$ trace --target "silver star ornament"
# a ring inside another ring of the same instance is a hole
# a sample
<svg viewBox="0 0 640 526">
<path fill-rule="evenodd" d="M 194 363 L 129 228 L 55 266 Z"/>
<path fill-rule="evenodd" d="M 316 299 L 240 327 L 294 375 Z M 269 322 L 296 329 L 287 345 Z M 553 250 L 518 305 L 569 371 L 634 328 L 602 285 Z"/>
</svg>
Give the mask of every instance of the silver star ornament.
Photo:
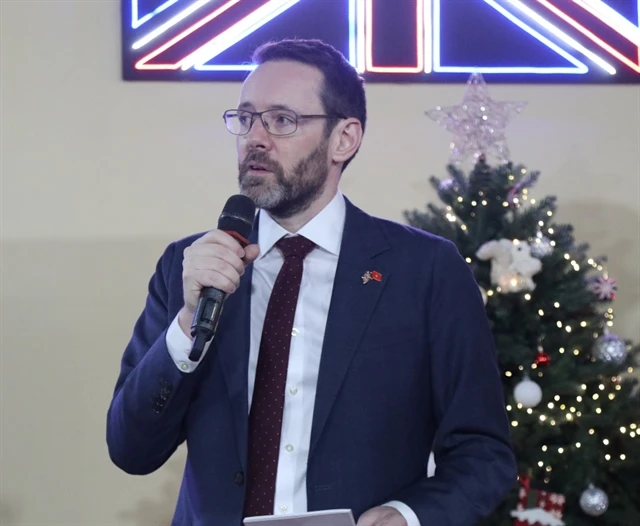
<svg viewBox="0 0 640 526">
<path fill-rule="evenodd" d="M 488 163 L 505 163 L 511 160 L 505 134 L 505 130 L 509 123 L 513 114 L 519 114 L 528 102 L 520 101 L 507 101 L 499 102 L 492 100 L 489 95 L 487 86 L 482 75 L 478 73 L 473 73 L 468 80 L 464 96 L 461 103 L 455 106 L 445 107 L 438 106 L 425 112 L 427 116 L 454 135 L 450 145 L 450 162 L 456 165 L 460 165 L 470 157 L 476 162 L 480 156 L 484 155 Z"/>
</svg>

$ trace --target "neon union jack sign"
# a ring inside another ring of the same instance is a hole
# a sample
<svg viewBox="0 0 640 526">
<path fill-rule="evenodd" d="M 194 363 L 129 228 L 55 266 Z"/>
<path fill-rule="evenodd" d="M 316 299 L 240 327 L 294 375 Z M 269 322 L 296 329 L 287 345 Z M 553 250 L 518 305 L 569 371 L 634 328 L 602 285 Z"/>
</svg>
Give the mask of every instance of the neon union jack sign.
<svg viewBox="0 0 640 526">
<path fill-rule="evenodd" d="M 337 47 L 369 82 L 446 82 L 463 80 L 472 72 L 479 72 L 497 82 L 640 83 L 640 0 L 233 0 L 122 0 L 123 79 L 131 80 L 231 81 L 243 79 L 254 66 L 248 62 L 254 48 L 264 41 L 288 37 L 319 38 Z"/>
</svg>

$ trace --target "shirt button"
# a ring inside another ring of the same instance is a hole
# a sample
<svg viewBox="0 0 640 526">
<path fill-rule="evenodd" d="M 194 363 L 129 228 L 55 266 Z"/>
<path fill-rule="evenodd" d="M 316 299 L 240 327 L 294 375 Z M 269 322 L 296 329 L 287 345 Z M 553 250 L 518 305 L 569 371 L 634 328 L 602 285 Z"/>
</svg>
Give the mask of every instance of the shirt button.
<svg viewBox="0 0 640 526">
<path fill-rule="evenodd" d="M 291 444 L 289 444 L 285 446 L 285 448 L 288 452 L 292 452 L 294 448 L 293 447 Z"/>
<path fill-rule="evenodd" d="M 288 510 L 288 506 L 286 505 L 281 505 L 280 508 L 281 512 L 283 512 L 283 513 L 287 511 Z"/>
<path fill-rule="evenodd" d="M 180 370 L 187 371 L 189 369 L 189 365 L 185 363 L 181 363 L 180 368 L 182 369 Z"/>
<path fill-rule="evenodd" d="M 299 330 L 297 328 L 293 328 L 291 332 L 292 336 L 297 336 L 299 334 Z"/>
<path fill-rule="evenodd" d="M 297 387 L 294 386 L 289 389 L 291 395 L 296 395 L 298 391 Z"/>
</svg>

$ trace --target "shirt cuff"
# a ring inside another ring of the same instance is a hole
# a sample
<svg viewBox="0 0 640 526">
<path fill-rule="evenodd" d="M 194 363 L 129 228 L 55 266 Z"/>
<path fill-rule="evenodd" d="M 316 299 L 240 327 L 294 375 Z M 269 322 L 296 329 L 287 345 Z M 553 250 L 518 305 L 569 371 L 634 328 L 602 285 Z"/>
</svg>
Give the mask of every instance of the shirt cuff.
<svg viewBox="0 0 640 526">
<path fill-rule="evenodd" d="M 180 371 L 187 373 L 193 372 L 204 357 L 212 341 L 211 340 L 205 344 L 201 358 L 198 362 L 190 360 L 189 357 L 193 341 L 182 331 L 178 321 L 178 316 L 176 316 L 166 332 L 166 343 L 169 354 Z"/>
<path fill-rule="evenodd" d="M 421 526 L 418 518 L 414 511 L 410 507 L 403 503 L 399 501 L 391 501 L 384 504 L 384 506 L 392 507 L 396 509 L 404 518 L 407 523 L 407 526 Z"/>
</svg>

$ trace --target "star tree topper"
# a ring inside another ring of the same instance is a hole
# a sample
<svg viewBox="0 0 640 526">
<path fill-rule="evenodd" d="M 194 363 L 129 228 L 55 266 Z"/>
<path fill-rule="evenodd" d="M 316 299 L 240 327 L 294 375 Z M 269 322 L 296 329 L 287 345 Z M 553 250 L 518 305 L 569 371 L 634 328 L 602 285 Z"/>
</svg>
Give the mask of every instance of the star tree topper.
<svg viewBox="0 0 640 526">
<path fill-rule="evenodd" d="M 472 155 L 475 162 L 481 155 L 485 155 L 488 161 L 502 163 L 510 161 L 510 155 L 505 135 L 505 130 L 514 112 L 519 114 L 527 103 L 520 101 L 509 101 L 499 102 L 492 100 L 489 95 L 487 86 L 482 75 L 478 73 L 473 73 L 468 80 L 464 96 L 460 104 L 448 107 L 437 107 L 425 112 L 426 115 L 449 131 L 453 133 L 454 137 L 450 144 L 450 161 L 454 164 L 459 165 Z"/>
</svg>

